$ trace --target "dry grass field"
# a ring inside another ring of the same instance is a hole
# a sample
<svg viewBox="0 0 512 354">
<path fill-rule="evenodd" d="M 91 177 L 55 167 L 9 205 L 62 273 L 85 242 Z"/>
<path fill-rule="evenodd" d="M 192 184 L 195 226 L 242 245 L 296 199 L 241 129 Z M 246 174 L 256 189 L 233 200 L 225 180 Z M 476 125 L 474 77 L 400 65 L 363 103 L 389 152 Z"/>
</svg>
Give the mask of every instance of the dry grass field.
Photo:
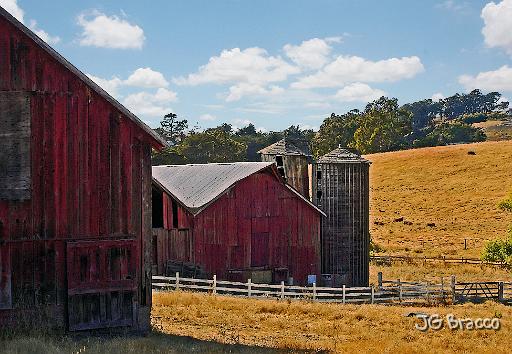
<svg viewBox="0 0 512 354">
<path fill-rule="evenodd" d="M 156 329 L 164 333 L 189 336 L 203 340 L 213 340 L 221 343 L 240 344 L 286 349 L 360 353 L 508 353 L 510 348 L 503 344 L 512 341 L 512 307 L 490 302 L 479 305 L 470 304 L 440 307 L 412 307 L 373 305 L 348 305 L 247 299 L 178 292 L 156 293 L 154 297 L 153 322 Z M 502 317 L 500 331 L 489 330 L 469 331 L 451 330 L 446 327 L 438 331 L 421 332 L 414 328 L 414 323 L 422 323 L 419 319 L 403 316 L 411 312 L 437 313 L 443 317 L 452 312 L 457 318 Z"/>
<path fill-rule="evenodd" d="M 512 140 L 512 127 L 509 120 L 508 122 L 497 120 L 488 121 L 479 123 L 474 123 L 473 126 L 483 128 L 483 129 L 489 141 Z"/>
<path fill-rule="evenodd" d="M 512 141 L 500 141 L 417 149 L 364 156 L 373 162 L 370 171 L 371 195 L 371 234 L 374 241 L 385 250 L 385 254 L 401 254 L 421 256 L 479 257 L 485 243 L 489 240 L 506 235 L 507 228 L 512 222 L 512 216 L 498 209 L 496 204 L 512 190 Z M 463 248 L 466 239 L 467 249 Z M 475 155 L 468 154 L 471 150 Z"/>
</svg>

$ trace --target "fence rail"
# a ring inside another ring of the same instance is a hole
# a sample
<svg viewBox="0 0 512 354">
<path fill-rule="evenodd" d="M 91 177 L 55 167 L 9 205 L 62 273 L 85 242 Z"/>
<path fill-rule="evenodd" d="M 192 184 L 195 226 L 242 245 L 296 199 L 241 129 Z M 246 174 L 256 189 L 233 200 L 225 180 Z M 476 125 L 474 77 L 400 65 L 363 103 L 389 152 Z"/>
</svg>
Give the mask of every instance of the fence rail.
<svg viewBox="0 0 512 354">
<path fill-rule="evenodd" d="M 382 273 L 379 273 L 377 286 L 363 287 L 348 287 L 344 286 L 339 288 L 325 287 L 317 287 L 315 283 L 310 286 L 297 286 L 281 284 L 265 284 L 253 283 L 250 278 L 246 283 L 217 280 L 215 275 L 212 279 L 201 279 L 180 277 L 178 272 L 175 277 L 153 276 L 153 289 L 159 291 L 182 290 L 243 297 L 307 300 L 322 302 L 357 303 L 387 303 L 423 301 L 432 302 L 453 302 L 481 300 L 491 299 L 504 302 L 512 302 L 512 282 L 479 282 L 469 283 L 463 282 L 457 283 L 455 277 L 451 277 L 449 282 L 434 283 L 393 280 L 382 280 Z"/>
<path fill-rule="evenodd" d="M 406 256 L 394 255 L 375 255 L 370 257 L 370 261 L 385 263 L 400 262 L 410 262 L 408 263 L 416 262 L 433 263 L 456 264 L 467 264 L 482 265 L 491 266 L 506 267 L 508 263 L 502 262 L 498 262 L 484 261 L 480 259 L 476 258 L 467 258 L 463 257 L 459 258 L 435 257 Z"/>
</svg>

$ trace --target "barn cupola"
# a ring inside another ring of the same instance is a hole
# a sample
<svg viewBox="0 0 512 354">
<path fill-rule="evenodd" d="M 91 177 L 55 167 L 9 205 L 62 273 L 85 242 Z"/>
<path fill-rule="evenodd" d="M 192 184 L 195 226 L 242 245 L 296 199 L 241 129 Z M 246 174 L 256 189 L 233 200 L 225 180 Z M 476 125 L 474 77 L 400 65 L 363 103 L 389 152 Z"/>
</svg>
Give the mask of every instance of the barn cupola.
<svg viewBox="0 0 512 354">
<path fill-rule="evenodd" d="M 327 217 L 322 219 L 321 242 L 322 273 L 327 274 L 333 286 L 339 286 L 344 284 L 354 286 L 367 286 L 369 281 L 369 170 L 370 162 L 362 157 L 357 151 L 347 148 L 339 147 L 318 159 L 313 169 L 312 182 L 312 200 L 320 209 L 326 213 Z"/>
</svg>

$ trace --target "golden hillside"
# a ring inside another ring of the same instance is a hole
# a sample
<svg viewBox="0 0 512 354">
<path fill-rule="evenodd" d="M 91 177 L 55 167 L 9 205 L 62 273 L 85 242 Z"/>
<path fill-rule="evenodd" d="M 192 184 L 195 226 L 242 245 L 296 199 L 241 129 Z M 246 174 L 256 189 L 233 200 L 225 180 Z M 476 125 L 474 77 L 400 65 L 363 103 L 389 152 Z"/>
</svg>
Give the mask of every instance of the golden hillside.
<svg viewBox="0 0 512 354">
<path fill-rule="evenodd" d="M 417 149 L 364 156 L 373 162 L 370 171 L 371 195 L 371 234 L 376 243 L 384 248 L 387 254 L 405 254 L 421 256 L 479 257 L 482 248 L 487 240 L 505 236 L 508 225 L 512 223 L 512 215 L 497 209 L 497 203 L 512 190 L 512 141 L 500 141 Z M 467 239 L 467 250 L 464 250 L 464 239 Z M 476 155 L 468 154 L 471 150 Z"/>
</svg>

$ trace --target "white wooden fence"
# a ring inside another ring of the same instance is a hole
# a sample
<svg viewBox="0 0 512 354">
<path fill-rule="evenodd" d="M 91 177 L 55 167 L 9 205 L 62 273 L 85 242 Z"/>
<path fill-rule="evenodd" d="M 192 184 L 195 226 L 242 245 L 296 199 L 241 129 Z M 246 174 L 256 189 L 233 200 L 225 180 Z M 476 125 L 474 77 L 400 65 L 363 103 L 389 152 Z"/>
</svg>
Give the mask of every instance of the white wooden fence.
<svg viewBox="0 0 512 354">
<path fill-rule="evenodd" d="M 439 283 L 417 282 L 394 280 L 383 280 L 380 272 L 377 286 L 363 287 L 342 287 L 338 288 L 324 287 L 317 287 L 315 283 L 310 286 L 297 286 L 281 284 L 263 284 L 253 283 L 250 278 L 246 283 L 217 280 L 215 275 L 210 279 L 182 278 L 177 272 L 175 277 L 154 276 L 152 286 L 155 291 L 183 290 L 244 297 L 307 300 L 322 302 L 357 303 L 385 303 L 426 301 L 427 302 L 454 302 L 478 299 L 492 299 L 503 302 L 512 301 L 512 282 L 491 282 L 457 283 L 453 275 L 449 281 Z"/>
</svg>

